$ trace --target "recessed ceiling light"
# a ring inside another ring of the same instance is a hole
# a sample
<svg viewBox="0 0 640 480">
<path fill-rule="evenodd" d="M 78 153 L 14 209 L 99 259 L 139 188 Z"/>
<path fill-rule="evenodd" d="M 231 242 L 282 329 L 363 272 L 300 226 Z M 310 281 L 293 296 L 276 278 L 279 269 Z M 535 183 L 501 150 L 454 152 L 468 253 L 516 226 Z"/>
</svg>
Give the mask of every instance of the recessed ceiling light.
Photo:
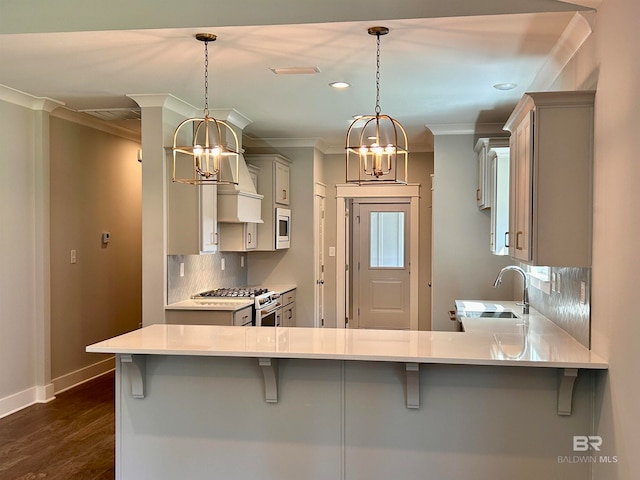
<svg viewBox="0 0 640 480">
<path fill-rule="evenodd" d="M 315 74 L 320 72 L 319 68 L 315 66 L 310 66 L 308 67 L 270 67 L 270 70 L 274 73 L 280 75 L 290 75 L 311 74 Z"/>
<path fill-rule="evenodd" d="M 496 89 L 499 90 L 507 91 L 505 90 L 511 90 L 517 87 L 517 84 L 513 83 L 506 82 L 504 83 L 498 83 L 492 86 Z"/>
<path fill-rule="evenodd" d="M 341 81 L 337 81 L 335 82 L 329 83 L 330 86 L 336 89 L 344 89 L 350 87 L 350 84 L 346 82 Z"/>
</svg>

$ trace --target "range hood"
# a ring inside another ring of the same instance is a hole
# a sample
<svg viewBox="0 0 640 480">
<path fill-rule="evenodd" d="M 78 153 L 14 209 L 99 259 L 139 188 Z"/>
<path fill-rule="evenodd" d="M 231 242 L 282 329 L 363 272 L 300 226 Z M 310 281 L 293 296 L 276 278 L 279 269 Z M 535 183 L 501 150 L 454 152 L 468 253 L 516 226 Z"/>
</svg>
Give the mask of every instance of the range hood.
<svg viewBox="0 0 640 480">
<path fill-rule="evenodd" d="M 238 184 L 227 184 L 219 185 L 217 190 L 218 198 L 218 222 L 223 223 L 263 223 L 261 216 L 261 203 L 264 196 L 257 193 L 244 158 L 242 154 L 239 154 L 238 174 L 237 178 L 233 178 Z M 232 172 L 229 163 L 222 161 L 221 168 L 226 177 L 235 177 L 236 172 Z"/>
<path fill-rule="evenodd" d="M 263 223 L 261 216 L 261 206 L 263 195 L 258 194 L 242 153 L 239 153 L 238 171 L 231 167 L 229 161 L 222 161 L 221 168 L 226 178 L 233 178 L 237 184 L 222 184 L 217 186 L 218 202 L 218 223 Z M 210 111 L 216 119 L 224 119 L 234 130 L 241 142 L 243 128 L 252 121 L 234 109 L 218 109 Z M 239 151 L 242 152 L 242 146 L 240 145 Z"/>
</svg>

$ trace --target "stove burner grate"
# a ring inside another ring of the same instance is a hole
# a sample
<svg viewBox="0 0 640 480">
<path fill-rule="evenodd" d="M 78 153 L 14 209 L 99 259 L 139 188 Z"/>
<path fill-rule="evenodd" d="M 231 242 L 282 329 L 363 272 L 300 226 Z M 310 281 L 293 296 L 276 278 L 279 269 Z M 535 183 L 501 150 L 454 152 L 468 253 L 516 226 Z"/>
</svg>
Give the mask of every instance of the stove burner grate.
<svg viewBox="0 0 640 480">
<path fill-rule="evenodd" d="M 234 287 L 232 288 L 219 288 L 199 293 L 193 297 L 195 298 L 224 297 L 254 297 L 268 292 L 268 289 L 255 287 Z"/>
</svg>

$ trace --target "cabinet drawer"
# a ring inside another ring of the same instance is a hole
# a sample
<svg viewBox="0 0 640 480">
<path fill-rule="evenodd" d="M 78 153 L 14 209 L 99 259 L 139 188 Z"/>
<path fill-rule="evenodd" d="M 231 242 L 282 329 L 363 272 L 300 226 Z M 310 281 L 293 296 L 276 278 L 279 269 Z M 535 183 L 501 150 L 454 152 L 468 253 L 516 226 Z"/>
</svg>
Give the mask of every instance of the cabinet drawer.
<svg viewBox="0 0 640 480">
<path fill-rule="evenodd" d="M 253 309 L 252 305 L 247 307 L 233 313 L 233 326 L 241 326 L 250 325 L 253 320 L 252 315 L 253 317 Z"/>
<path fill-rule="evenodd" d="M 295 302 L 296 297 L 296 293 L 295 290 L 291 290 L 293 291 L 286 292 L 281 295 L 281 304 L 284 306 L 289 304 Z"/>
</svg>

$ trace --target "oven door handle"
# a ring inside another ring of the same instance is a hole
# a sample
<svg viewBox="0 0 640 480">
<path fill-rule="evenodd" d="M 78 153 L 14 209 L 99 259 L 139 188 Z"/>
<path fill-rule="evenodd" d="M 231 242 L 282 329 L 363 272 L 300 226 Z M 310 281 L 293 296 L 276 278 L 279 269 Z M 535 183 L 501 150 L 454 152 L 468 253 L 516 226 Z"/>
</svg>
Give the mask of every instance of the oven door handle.
<svg viewBox="0 0 640 480">
<path fill-rule="evenodd" d="M 280 303 L 276 303 L 272 308 L 268 309 L 265 313 L 269 314 L 270 313 L 276 310 L 281 307 L 281 305 Z"/>
<path fill-rule="evenodd" d="M 276 303 L 276 304 L 268 308 L 259 310 L 262 317 L 263 316 L 268 315 L 276 310 L 281 307 L 281 304 L 280 303 Z"/>
</svg>

